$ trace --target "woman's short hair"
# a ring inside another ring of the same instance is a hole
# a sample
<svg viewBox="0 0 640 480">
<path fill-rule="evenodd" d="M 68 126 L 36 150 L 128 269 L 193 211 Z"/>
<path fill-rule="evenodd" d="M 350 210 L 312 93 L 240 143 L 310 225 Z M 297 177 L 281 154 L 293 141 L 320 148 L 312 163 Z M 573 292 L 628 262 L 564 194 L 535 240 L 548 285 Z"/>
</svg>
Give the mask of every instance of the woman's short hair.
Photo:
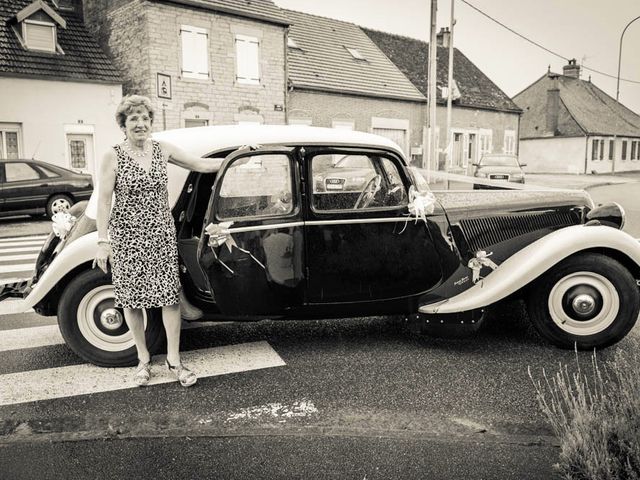
<svg viewBox="0 0 640 480">
<path fill-rule="evenodd" d="M 153 125 L 154 115 L 154 109 L 150 100 L 148 97 L 140 95 L 128 95 L 123 97 L 117 109 L 115 114 L 117 122 L 120 127 L 124 127 L 128 115 L 136 108 L 142 106 L 146 108 L 149 114 L 151 122 Z"/>
</svg>

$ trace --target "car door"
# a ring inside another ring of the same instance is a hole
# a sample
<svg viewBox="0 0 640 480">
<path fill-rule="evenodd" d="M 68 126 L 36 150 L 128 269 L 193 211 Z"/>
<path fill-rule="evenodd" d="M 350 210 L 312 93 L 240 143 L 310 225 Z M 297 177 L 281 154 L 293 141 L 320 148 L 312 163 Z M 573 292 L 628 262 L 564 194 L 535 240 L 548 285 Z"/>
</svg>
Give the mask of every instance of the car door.
<svg viewBox="0 0 640 480">
<path fill-rule="evenodd" d="M 47 196 L 46 192 L 39 187 L 42 182 L 40 173 L 33 168 L 29 163 L 18 161 L 4 162 L 5 172 L 5 181 L 3 190 L 4 204 L 4 211 L 16 211 L 39 209 L 44 209 L 46 204 Z"/>
<path fill-rule="evenodd" d="M 304 247 L 299 168 L 291 148 L 271 148 L 267 150 L 241 150 L 227 157 L 213 186 L 198 249 L 198 261 L 222 314 L 234 316 L 284 316 L 302 305 L 305 284 L 303 270 Z"/>
<path fill-rule="evenodd" d="M 307 173 L 305 208 L 306 265 L 308 278 L 307 299 L 309 305 L 332 305 L 336 314 L 340 305 L 366 302 L 374 314 L 381 303 L 392 301 L 402 304 L 407 298 L 431 290 L 441 279 L 441 265 L 426 222 L 409 218 L 408 206 L 409 202 L 408 193 L 410 181 L 400 159 L 385 151 L 314 148 L 306 151 L 304 160 Z M 358 166 L 338 175 L 336 166 L 345 163 Z M 362 305 L 358 312 L 367 314 L 366 305 Z"/>
</svg>

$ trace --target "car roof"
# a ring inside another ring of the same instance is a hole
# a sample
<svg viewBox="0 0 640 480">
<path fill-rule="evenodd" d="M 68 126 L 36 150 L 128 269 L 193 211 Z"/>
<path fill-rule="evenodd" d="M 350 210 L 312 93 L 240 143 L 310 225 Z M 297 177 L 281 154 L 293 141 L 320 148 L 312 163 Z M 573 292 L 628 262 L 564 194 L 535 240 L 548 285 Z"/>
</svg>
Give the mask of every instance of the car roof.
<svg viewBox="0 0 640 480">
<path fill-rule="evenodd" d="M 154 139 L 171 143 L 190 153 L 202 157 L 221 152 L 231 151 L 245 145 L 258 145 L 262 146 L 277 145 L 293 146 L 300 145 L 311 146 L 316 145 L 347 146 L 384 149 L 395 153 L 404 159 L 404 155 L 400 147 L 393 141 L 381 136 L 364 132 L 348 130 L 298 125 L 224 125 L 186 128 L 157 132 L 152 135 Z M 181 191 L 189 171 L 170 163 L 168 167 L 169 180 L 169 203 L 172 208 Z M 88 217 L 95 218 L 97 206 L 97 182 L 93 182 L 96 186 L 86 211 Z"/>
<path fill-rule="evenodd" d="M 399 146 L 391 140 L 381 136 L 364 132 L 350 130 L 298 125 L 225 125 L 188 128 L 164 131 L 156 133 L 152 136 L 158 140 L 165 140 L 199 156 L 204 156 L 220 151 L 234 149 L 244 145 L 349 145 L 384 149 L 393 151 L 404 158 L 404 154 Z"/>
</svg>

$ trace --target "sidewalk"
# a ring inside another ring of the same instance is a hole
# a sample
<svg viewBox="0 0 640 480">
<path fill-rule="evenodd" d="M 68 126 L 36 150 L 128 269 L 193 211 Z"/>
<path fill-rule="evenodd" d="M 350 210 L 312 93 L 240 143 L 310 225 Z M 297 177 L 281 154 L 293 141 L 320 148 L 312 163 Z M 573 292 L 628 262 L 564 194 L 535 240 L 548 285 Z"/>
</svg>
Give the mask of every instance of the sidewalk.
<svg viewBox="0 0 640 480">
<path fill-rule="evenodd" d="M 640 172 L 628 172 L 618 173 L 614 175 L 610 174 L 592 174 L 588 175 L 582 174 L 548 174 L 526 173 L 526 183 L 530 185 L 538 185 L 555 188 L 576 189 L 586 189 L 605 185 L 629 183 L 640 182 Z"/>
</svg>

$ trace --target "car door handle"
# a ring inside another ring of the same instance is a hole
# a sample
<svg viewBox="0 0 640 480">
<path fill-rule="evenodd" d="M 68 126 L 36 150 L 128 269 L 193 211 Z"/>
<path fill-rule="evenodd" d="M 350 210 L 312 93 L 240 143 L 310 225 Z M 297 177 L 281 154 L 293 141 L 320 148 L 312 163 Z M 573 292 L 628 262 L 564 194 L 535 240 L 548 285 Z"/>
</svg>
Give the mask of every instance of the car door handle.
<svg viewBox="0 0 640 480">
<path fill-rule="evenodd" d="M 40 187 L 47 187 L 50 185 L 47 183 L 43 183 L 45 184 L 41 184 Z"/>
</svg>

